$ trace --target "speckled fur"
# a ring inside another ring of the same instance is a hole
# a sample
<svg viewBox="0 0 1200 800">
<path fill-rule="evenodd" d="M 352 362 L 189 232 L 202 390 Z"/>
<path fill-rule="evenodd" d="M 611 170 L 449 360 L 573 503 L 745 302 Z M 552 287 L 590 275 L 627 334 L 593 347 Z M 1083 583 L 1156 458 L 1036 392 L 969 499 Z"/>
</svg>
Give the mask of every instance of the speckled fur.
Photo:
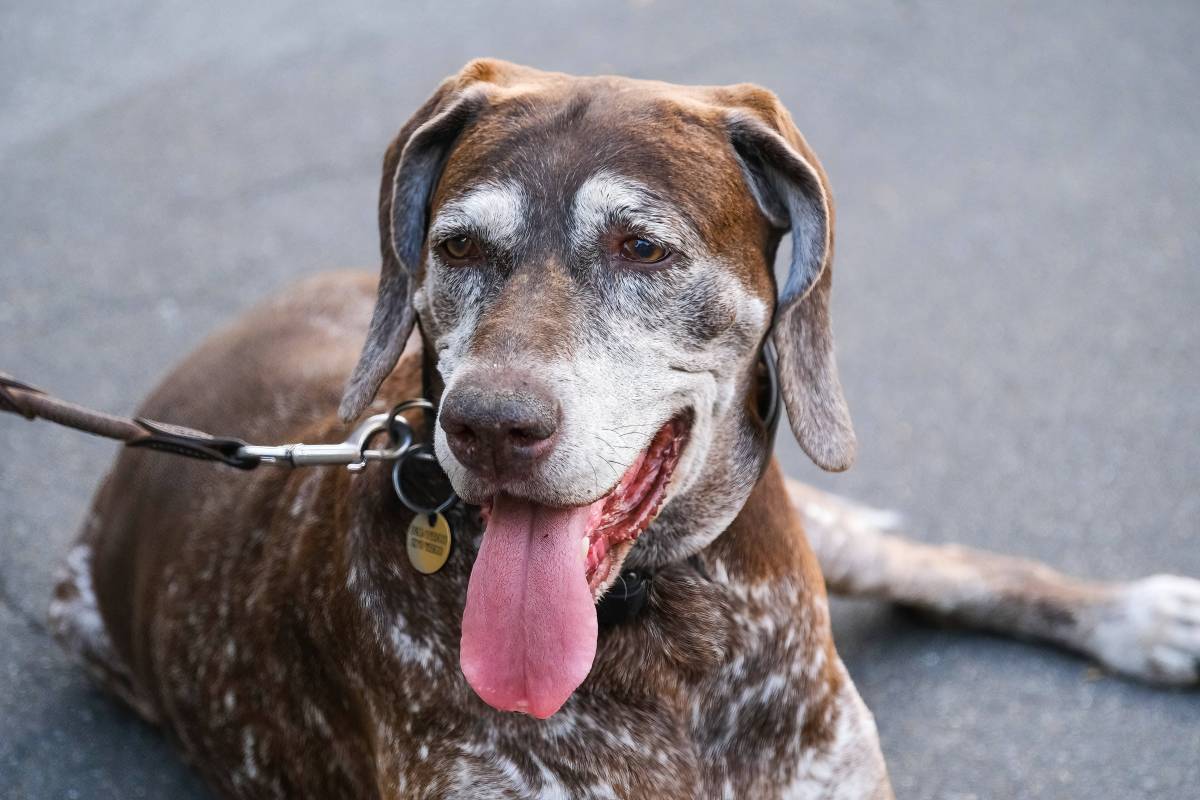
<svg viewBox="0 0 1200 800">
<path fill-rule="evenodd" d="M 474 369 L 536 369 L 562 392 L 565 431 L 552 460 L 518 490 L 546 502 L 583 502 L 605 493 L 665 420 L 689 408 L 693 427 L 661 515 L 634 549 L 633 563 L 659 568 L 646 611 L 631 625 L 601 632 L 593 671 L 561 710 L 547 721 L 496 712 L 470 692 L 457 666 L 466 583 L 482 531 L 470 506 L 453 512 L 457 546 L 444 569 L 428 577 L 408 565 L 402 535 L 410 517 L 389 489 L 386 469 L 239 473 L 144 452 L 122 452 L 64 577 L 53 616 L 61 638 L 149 719 L 162 724 L 221 793 L 233 797 L 849 797 L 890 795 L 874 728 L 832 646 L 822 580 L 773 465 L 758 478 L 767 442 L 755 413 L 757 350 L 768 332 L 776 296 L 769 266 L 786 221 L 769 221 L 757 205 L 766 197 L 815 214 L 799 250 L 817 254 L 803 283 L 828 272 L 831 213 L 825 185 L 801 155 L 803 189 L 760 186 L 731 139 L 729 110 L 740 107 L 807 148 L 776 103 L 754 88 L 703 89 L 611 78 L 580 79 L 479 60 L 448 81 L 403 129 L 385 158 L 380 214 L 384 266 L 365 350 L 341 407 L 343 418 L 429 391 L 436 397 Z M 335 390 L 368 326 L 374 282 L 343 274 L 314 279 L 262 307 L 210 341 L 167 378 L 140 413 L 264 441 L 325 441 L 342 437 Z M 653 235 L 679 251 L 672 268 L 655 275 L 613 270 L 596 245 L 622 229 Z M 488 250 L 487 268 L 464 270 L 440 263 L 425 233 L 466 231 Z M 461 496 L 484 498 L 438 436 L 438 453 Z M 404 346 L 414 307 L 422 330 Z M 822 400 L 802 386 L 787 401 Z"/>
</svg>

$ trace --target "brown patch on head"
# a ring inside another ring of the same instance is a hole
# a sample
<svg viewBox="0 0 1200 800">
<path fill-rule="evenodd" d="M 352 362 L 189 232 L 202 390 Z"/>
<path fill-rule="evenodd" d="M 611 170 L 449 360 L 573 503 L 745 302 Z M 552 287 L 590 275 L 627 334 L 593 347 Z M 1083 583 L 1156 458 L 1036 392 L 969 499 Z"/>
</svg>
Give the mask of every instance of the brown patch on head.
<svg viewBox="0 0 1200 800">
<path fill-rule="evenodd" d="M 477 328 L 471 341 L 470 353 L 496 361 L 509 360 L 532 355 L 547 359 L 567 357 L 573 336 L 573 318 L 579 313 L 572 295 L 570 280 L 560 265 L 550 262 L 519 269 L 509 278 Z"/>
</svg>

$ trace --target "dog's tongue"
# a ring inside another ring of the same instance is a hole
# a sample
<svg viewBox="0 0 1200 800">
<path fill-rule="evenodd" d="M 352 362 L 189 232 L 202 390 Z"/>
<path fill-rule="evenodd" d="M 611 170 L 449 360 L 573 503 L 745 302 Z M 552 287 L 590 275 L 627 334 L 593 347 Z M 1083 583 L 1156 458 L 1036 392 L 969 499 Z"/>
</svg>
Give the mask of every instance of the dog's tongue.
<svg viewBox="0 0 1200 800">
<path fill-rule="evenodd" d="M 495 498 L 479 552 L 471 573 L 463 621 L 460 664 L 467 681 L 483 700 L 499 710 L 521 711 L 543 719 L 557 711 L 589 673 L 595 655 L 597 636 L 597 614 L 585 573 L 585 556 L 581 546 L 592 506 L 558 510 L 500 494 Z"/>
</svg>

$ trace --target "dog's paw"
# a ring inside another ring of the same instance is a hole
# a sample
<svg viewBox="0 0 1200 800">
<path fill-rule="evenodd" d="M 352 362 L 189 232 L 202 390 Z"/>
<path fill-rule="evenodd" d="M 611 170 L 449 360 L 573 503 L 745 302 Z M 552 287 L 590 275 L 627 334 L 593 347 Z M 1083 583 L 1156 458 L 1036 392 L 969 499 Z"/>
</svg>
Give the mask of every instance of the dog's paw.
<svg viewBox="0 0 1200 800">
<path fill-rule="evenodd" d="M 1102 664 L 1113 671 L 1156 684 L 1186 686 L 1200 684 L 1200 580 L 1170 575 L 1157 575 L 1117 586 L 1112 595 L 1098 606 L 1088 640 L 1088 650 Z"/>
</svg>

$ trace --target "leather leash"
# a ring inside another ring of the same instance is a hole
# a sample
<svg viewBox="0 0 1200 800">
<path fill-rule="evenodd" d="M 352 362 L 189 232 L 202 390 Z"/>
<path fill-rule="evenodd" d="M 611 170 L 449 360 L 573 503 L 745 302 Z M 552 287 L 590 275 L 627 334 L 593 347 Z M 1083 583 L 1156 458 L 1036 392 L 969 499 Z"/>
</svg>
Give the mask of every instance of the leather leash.
<svg viewBox="0 0 1200 800">
<path fill-rule="evenodd" d="M 216 436 L 193 429 L 142 418 L 121 417 L 93 410 L 62 400 L 0 371 L 0 410 L 18 414 L 30 420 L 42 419 L 88 433 L 120 441 L 129 447 L 144 448 L 202 460 L 215 461 L 246 471 L 263 464 L 296 467 L 302 466 L 343 465 L 355 471 L 362 469 L 368 461 L 394 461 L 402 458 L 414 445 L 414 432 L 401 413 L 411 409 L 430 410 L 433 406 L 424 400 L 411 400 L 401 404 L 391 412 L 368 417 L 354 430 L 345 442 L 332 444 L 290 444 L 275 446 L 254 445 L 237 438 Z M 385 431 L 389 436 L 388 446 L 379 450 L 370 447 L 372 440 Z"/>
</svg>

